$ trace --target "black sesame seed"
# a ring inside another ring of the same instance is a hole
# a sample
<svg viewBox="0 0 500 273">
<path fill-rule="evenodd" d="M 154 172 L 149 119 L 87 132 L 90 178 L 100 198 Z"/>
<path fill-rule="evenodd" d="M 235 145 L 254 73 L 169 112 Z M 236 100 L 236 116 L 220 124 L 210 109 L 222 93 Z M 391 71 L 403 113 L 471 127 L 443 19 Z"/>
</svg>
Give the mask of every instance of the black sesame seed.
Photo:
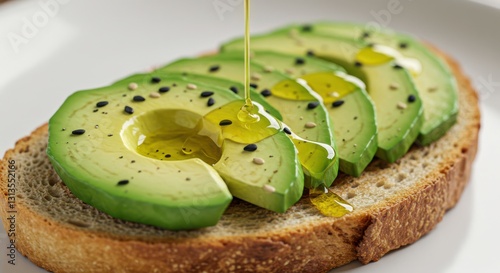
<svg viewBox="0 0 500 273">
<path fill-rule="evenodd" d="M 306 54 L 306 55 L 311 57 L 315 56 L 315 54 L 313 50 L 308 50 Z"/>
<path fill-rule="evenodd" d="M 214 65 L 210 67 L 209 70 L 211 72 L 215 72 L 219 70 L 220 68 L 220 66 L 218 65 Z"/>
<path fill-rule="evenodd" d="M 305 60 L 306 59 L 302 58 L 299 57 L 295 59 L 295 64 L 297 65 L 301 65 L 305 64 Z"/>
<path fill-rule="evenodd" d="M 122 180 L 118 182 L 117 185 L 117 186 L 121 186 L 126 185 L 129 183 L 129 180 Z"/>
<path fill-rule="evenodd" d="M 212 96 L 214 93 L 213 91 L 204 91 L 200 94 L 201 95 L 199 96 L 203 98 Z"/>
<path fill-rule="evenodd" d="M 78 130 L 73 130 L 72 133 L 74 135 L 82 135 L 86 132 L 85 131 L 84 129 L 76 129 Z"/>
<path fill-rule="evenodd" d="M 151 80 L 152 83 L 157 83 L 161 82 L 161 78 L 157 77 L 152 77 Z"/>
<path fill-rule="evenodd" d="M 319 107 L 320 102 L 319 101 L 315 101 L 313 102 L 309 102 L 307 106 L 307 109 L 315 109 L 318 105 Z"/>
<path fill-rule="evenodd" d="M 250 144 L 246 145 L 243 149 L 245 151 L 252 152 L 256 150 L 257 150 L 257 145 L 255 144 Z"/>
<path fill-rule="evenodd" d="M 98 109 L 94 109 L 93 111 L 94 113 L 100 111 Z"/>
<path fill-rule="evenodd" d="M 313 30 L 313 26 L 311 25 L 303 25 L 302 27 L 302 31 L 305 32 L 311 32 Z"/>
<path fill-rule="evenodd" d="M 259 88 L 258 87 L 258 85 L 254 83 L 250 83 L 249 86 L 255 89 Z"/>
<path fill-rule="evenodd" d="M 332 107 L 339 107 L 344 104 L 345 101 L 343 100 L 336 100 L 338 101 L 334 101 L 332 104 Z"/>
<path fill-rule="evenodd" d="M 109 102 L 107 101 L 101 101 L 97 103 L 96 102 L 96 107 L 103 107 L 109 104 Z"/>
<path fill-rule="evenodd" d="M 361 67 L 362 65 L 362 63 L 358 61 L 357 61 L 353 64 L 357 67 Z"/>
<path fill-rule="evenodd" d="M 169 91 L 170 91 L 170 87 L 166 86 L 162 87 L 160 87 L 158 91 L 160 93 L 165 93 Z"/>
<path fill-rule="evenodd" d="M 272 95 L 271 91 L 269 89 L 265 89 L 261 91 L 260 94 L 265 97 L 268 97 Z"/>
<path fill-rule="evenodd" d="M 401 42 L 399 45 L 400 48 L 402 49 L 406 49 L 408 47 L 408 43 L 404 42 Z"/>
<path fill-rule="evenodd" d="M 238 94 L 239 91 L 237 87 L 233 86 L 232 86 L 229 88 L 233 93 Z"/>
<path fill-rule="evenodd" d="M 167 154 L 166 153 L 165 158 L 170 158 L 171 156 L 171 154 Z"/>
<path fill-rule="evenodd" d="M 133 114 L 134 112 L 133 108 L 128 106 L 125 106 L 124 109 L 125 112 L 129 114 Z"/>
<path fill-rule="evenodd" d="M 398 64 L 394 64 L 393 68 L 396 69 L 402 69 L 403 67 L 402 66 Z"/>
<path fill-rule="evenodd" d="M 416 96 L 414 95 L 409 95 L 408 98 L 408 102 L 411 103 L 415 102 L 416 100 Z"/>
<path fill-rule="evenodd" d="M 133 97 L 133 101 L 138 102 L 142 102 L 146 100 L 144 97 L 138 95 Z"/>
<path fill-rule="evenodd" d="M 287 127 L 284 127 L 283 130 L 286 134 L 291 135 L 292 134 L 291 130 Z"/>
<path fill-rule="evenodd" d="M 362 35 L 363 40 L 365 38 L 366 38 L 370 37 L 370 33 L 368 32 L 364 32 Z"/>
<path fill-rule="evenodd" d="M 213 106 L 215 104 L 215 100 L 213 98 L 209 98 L 207 102 L 207 106 Z"/>
<path fill-rule="evenodd" d="M 224 119 L 226 120 L 221 120 L 219 123 L 220 126 L 224 126 L 231 125 L 232 123 L 232 121 L 230 120 Z"/>
</svg>

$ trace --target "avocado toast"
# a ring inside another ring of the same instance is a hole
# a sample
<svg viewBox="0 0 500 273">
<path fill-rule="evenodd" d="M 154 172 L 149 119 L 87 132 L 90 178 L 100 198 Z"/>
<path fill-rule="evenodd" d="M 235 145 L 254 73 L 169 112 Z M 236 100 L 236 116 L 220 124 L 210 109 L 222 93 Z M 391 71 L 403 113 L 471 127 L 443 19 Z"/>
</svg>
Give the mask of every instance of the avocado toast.
<svg viewBox="0 0 500 273">
<path fill-rule="evenodd" d="M 8 159 L 14 159 L 22 165 L 42 165 L 44 170 L 24 168 L 21 175 L 40 182 L 34 186 L 24 185 L 20 189 L 25 198 L 19 205 L 24 221 L 19 223 L 27 237 L 37 239 L 21 240 L 18 246 L 20 251 L 44 267 L 55 272 L 75 272 L 74 264 L 79 264 L 78 269 L 87 272 L 106 272 L 106 268 L 120 268 L 127 272 L 216 272 L 222 270 L 229 272 L 321 272 L 357 259 L 365 263 L 376 260 L 392 249 L 411 243 L 430 230 L 441 218 L 444 212 L 456 203 L 468 179 L 471 164 L 476 152 L 479 113 L 476 96 L 469 84 L 453 62 L 449 61 L 459 82 L 459 99 L 461 110 L 457 124 L 441 139 L 427 147 L 414 147 L 402 158 L 395 163 L 390 164 L 378 159 L 372 162 L 359 179 L 341 174 L 331 189 L 355 206 L 355 211 L 340 218 L 324 217 L 309 202 L 307 195 L 285 213 L 280 214 L 256 207 L 240 200 L 234 200 L 216 226 L 192 231 L 171 232 L 146 225 L 117 220 L 85 204 L 71 194 L 51 167 L 44 151 L 47 144 L 46 126 L 40 128 L 29 138 L 25 138 L 17 144 L 16 148 L 8 152 L 2 164 L 2 174 L 8 170 Z M 71 249 L 60 249 L 67 242 L 82 247 Z M 94 265 L 87 268 L 85 261 L 93 261 Z M 2 190 L 7 194 L 6 184 L 2 183 Z M 127 257 L 135 257 L 133 263 L 127 261 Z M 41 203 L 32 200 L 46 200 Z M 41 251 L 40 246 L 49 251 Z M 397 225 L 404 221 L 405 226 Z"/>
</svg>

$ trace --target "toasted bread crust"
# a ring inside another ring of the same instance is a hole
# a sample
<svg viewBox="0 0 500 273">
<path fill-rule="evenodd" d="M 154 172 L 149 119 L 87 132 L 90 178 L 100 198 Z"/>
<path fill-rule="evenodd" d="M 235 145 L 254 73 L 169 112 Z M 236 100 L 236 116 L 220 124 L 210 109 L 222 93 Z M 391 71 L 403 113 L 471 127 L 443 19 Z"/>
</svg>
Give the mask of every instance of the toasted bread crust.
<svg viewBox="0 0 500 273">
<path fill-rule="evenodd" d="M 414 185 L 372 205 L 363 207 L 341 218 L 330 218 L 319 216 L 304 217 L 304 222 L 293 225 L 261 228 L 251 227 L 228 234 L 199 231 L 176 233 L 161 233 L 157 236 L 124 233 L 116 234 L 79 224 L 77 214 L 75 220 L 69 224 L 42 212 L 21 197 L 16 200 L 16 230 L 15 243 L 18 251 L 43 268 L 56 273 L 85 272 L 236 272 L 324 272 L 357 259 L 363 263 L 379 260 L 387 252 L 414 242 L 434 228 L 441 220 L 445 212 L 457 203 L 470 177 L 471 167 L 477 151 L 480 116 L 477 96 L 470 83 L 453 60 L 441 53 L 452 68 L 457 78 L 460 90 L 460 123 L 459 138 L 435 167 L 422 175 Z M 44 149 L 47 139 L 47 124 L 16 143 L 15 148 L 7 151 L 0 165 L 0 212 L 4 226 L 8 230 L 8 198 L 7 184 L 8 161 L 12 159 L 19 161 Z M 285 215 L 267 214 L 258 217 L 257 221 L 271 223 L 282 217 L 300 216 L 301 210 L 309 201 L 304 198 Z M 342 175 L 333 190 L 344 196 L 352 189 L 357 180 Z M 54 176 L 55 172 L 46 163 L 40 163 L 38 178 L 47 180 L 44 175 Z M 229 216 L 252 206 L 236 200 L 228 210 Z M 31 177 L 28 172 L 33 169 L 20 166 L 17 171 L 19 178 L 18 183 L 37 183 L 37 181 L 25 181 L 22 177 Z M 423 147 L 415 147 L 396 165 L 406 166 L 409 159 Z M 446 136 L 428 148 L 430 154 L 448 140 Z M 376 175 L 385 171 L 377 169 L 363 176 Z M 50 204 L 50 200 L 39 200 L 41 208 Z M 74 200 L 76 206 L 86 206 L 78 200 Z M 381 164 L 375 160 L 372 165 Z M 23 196 L 23 192 L 18 192 L 18 196 Z"/>
</svg>

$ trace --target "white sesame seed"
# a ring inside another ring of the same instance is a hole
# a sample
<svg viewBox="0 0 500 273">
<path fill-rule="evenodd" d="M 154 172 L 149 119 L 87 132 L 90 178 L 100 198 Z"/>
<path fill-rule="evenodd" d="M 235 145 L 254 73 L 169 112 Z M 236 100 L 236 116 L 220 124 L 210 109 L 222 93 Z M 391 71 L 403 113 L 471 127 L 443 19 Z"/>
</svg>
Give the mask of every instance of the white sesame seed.
<svg viewBox="0 0 500 273">
<path fill-rule="evenodd" d="M 190 84 L 192 83 L 188 84 L 187 85 L 187 89 L 192 90 L 196 90 L 197 88 L 198 87 L 194 84 Z"/>
<path fill-rule="evenodd" d="M 273 193 L 277 190 L 273 187 L 274 186 L 268 185 L 267 184 L 263 186 L 263 189 L 268 192 Z"/>
<path fill-rule="evenodd" d="M 431 86 L 433 87 L 429 87 L 428 91 L 429 89 L 429 92 L 433 92 L 437 90 L 438 89 L 437 86 Z"/>
<path fill-rule="evenodd" d="M 159 98 L 162 96 L 157 92 L 153 92 L 148 95 L 152 98 Z"/>
<path fill-rule="evenodd" d="M 266 66 L 265 68 L 264 66 L 264 72 L 269 73 L 273 71 L 274 71 L 274 67 L 270 66 Z"/>
<path fill-rule="evenodd" d="M 297 37 L 298 35 L 298 30 L 296 29 L 291 29 L 289 33 L 289 36 L 293 38 Z"/>
<path fill-rule="evenodd" d="M 138 84 L 134 82 L 133 82 L 128 85 L 128 89 L 132 91 L 132 90 L 136 90 L 138 88 Z"/>
<path fill-rule="evenodd" d="M 398 102 L 397 104 L 397 108 L 400 109 L 405 109 L 407 108 L 407 104 L 402 102 Z"/>
<path fill-rule="evenodd" d="M 263 165 L 265 162 L 265 160 L 261 158 L 257 157 L 255 158 L 253 158 L 253 163 L 254 163 L 258 165 Z"/>
<path fill-rule="evenodd" d="M 391 90 L 397 90 L 399 87 L 400 86 L 396 83 L 391 83 L 389 87 Z"/>
<path fill-rule="evenodd" d="M 261 79 L 262 77 L 261 75 L 257 73 L 254 73 L 251 75 L 251 79 L 255 81 L 257 81 Z"/>
<path fill-rule="evenodd" d="M 294 74 L 295 71 L 293 69 L 289 68 L 287 68 L 286 70 L 285 68 L 285 73 L 290 74 Z"/>
<path fill-rule="evenodd" d="M 305 124 L 305 128 L 314 128 L 318 125 L 316 123 L 312 122 L 306 122 Z"/>
<path fill-rule="evenodd" d="M 336 97 L 336 98 L 340 97 L 340 94 L 337 92 L 332 92 L 328 94 L 330 97 Z"/>
</svg>

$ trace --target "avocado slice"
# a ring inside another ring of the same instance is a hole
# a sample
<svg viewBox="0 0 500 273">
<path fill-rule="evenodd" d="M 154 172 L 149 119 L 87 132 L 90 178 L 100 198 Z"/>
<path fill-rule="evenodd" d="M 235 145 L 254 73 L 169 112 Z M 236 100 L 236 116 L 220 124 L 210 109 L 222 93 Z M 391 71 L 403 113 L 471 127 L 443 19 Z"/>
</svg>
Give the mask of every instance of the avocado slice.
<svg viewBox="0 0 500 273">
<path fill-rule="evenodd" d="M 419 133 L 417 140 L 421 145 L 427 145 L 443 136 L 456 121 L 458 113 L 458 92 L 456 80 L 451 71 L 444 61 L 424 44 L 413 36 L 395 32 L 391 30 L 382 28 L 374 29 L 367 25 L 363 25 L 350 23 L 320 22 L 313 24 L 299 27 L 313 33 L 345 37 L 352 39 L 360 39 L 369 43 L 373 43 L 391 47 L 399 52 L 403 56 L 416 59 L 420 62 L 421 70 L 416 73 L 411 73 L 423 104 L 424 112 L 424 121 Z"/>
<path fill-rule="evenodd" d="M 252 51 L 252 62 L 268 67 L 272 67 L 293 77 L 303 79 L 317 94 L 321 96 L 334 125 L 334 136 L 336 140 L 340 162 L 340 170 L 347 174 L 354 176 L 359 176 L 373 158 L 377 149 L 377 131 L 374 106 L 365 89 L 365 84 L 358 79 L 345 73 L 343 68 L 333 63 L 310 56 L 305 56 L 268 51 Z M 341 107 L 332 107 L 333 102 L 341 100 L 345 103 Z"/>
<path fill-rule="evenodd" d="M 299 150 L 299 155 L 306 177 L 306 186 L 313 188 L 323 184 L 328 186 L 332 184 L 338 173 L 339 161 L 337 155 L 330 157 L 333 151 L 328 151 L 335 145 L 331 121 L 326 109 L 321 103 L 321 99 L 307 86 L 303 85 L 303 83 L 276 71 L 271 71 L 265 67 L 251 63 L 252 81 L 253 88 L 266 98 L 267 102 L 280 112 L 286 125 L 299 135 L 295 138 L 295 143 Z M 243 56 L 239 54 L 219 54 L 195 58 L 188 58 L 179 60 L 160 68 L 154 72 L 158 75 L 167 75 L 171 73 L 183 73 L 186 77 L 199 74 L 224 79 L 243 82 L 244 72 L 244 63 Z M 303 130 L 307 123 L 316 123 L 316 127 Z"/>
<path fill-rule="evenodd" d="M 292 141 L 278 126 L 275 133 L 264 139 L 259 138 L 251 139 L 259 148 L 249 155 L 244 149 L 248 144 L 221 137 L 225 130 L 222 125 L 208 120 L 207 116 L 215 110 L 222 109 L 232 103 L 243 103 L 239 96 L 226 89 L 169 76 L 162 77 L 147 74 L 133 76 L 106 87 L 76 92 L 68 98 L 49 121 L 49 141 L 47 153 L 55 169 L 71 191 L 83 201 L 117 218 L 174 230 L 199 228 L 214 225 L 232 200 L 231 189 L 237 197 L 272 210 L 283 212 L 302 196 L 303 182 L 302 169 Z M 259 165 L 251 162 L 249 157 L 265 157 L 265 164 Z M 248 198 L 238 187 L 253 188 Z M 280 124 L 278 120 L 270 119 L 270 124 Z M 261 105 L 256 104 L 261 112 L 265 114 Z M 243 169 L 250 176 L 241 176 Z M 256 180 L 251 174 L 260 178 Z"/>
<path fill-rule="evenodd" d="M 226 79 L 216 78 L 210 76 L 202 75 L 197 75 L 193 74 L 189 75 L 182 73 L 169 73 L 168 75 L 172 77 L 178 77 L 184 80 L 194 82 L 201 82 L 205 84 L 220 87 L 225 87 L 242 98 L 244 97 L 244 85 L 241 83 L 235 81 L 231 81 Z M 267 102 L 263 96 L 251 89 L 251 99 L 264 107 L 266 112 L 267 112 L 282 122 L 283 118 L 279 112 L 271 105 Z M 156 76 L 156 74 L 160 75 L 161 73 L 152 72 L 150 76 Z M 125 81 L 129 81 L 128 79 L 124 79 L 117 82 Z"/>
<path fill-rule="evenodd" d="M 320 58 L 332 61 L 344 67 L 348 73 L 361 79 L 366 83 L 368 92 L 375 106 L 378 130 L 378 148 L 376 156 L 390 162 L 394 162 L 405 154 L 417 137 L 423 121 L 423 112 L 422 103 L 416 88 L 407 70 L 399 64 L 394 56 L 389 55 L 389 52 L 383 50 L 387 48 L 376 47 L 361 41 L 339 37 L 310 33 L 306 31 L 298 31 L 295 27 L 290 27 L 268 34 L 252 37 L 252 49 L 277 51 L 292 54 L 299 54 L 306 55 L 311 53 Z M 243 43 L 241 39 L 236 39 L 222 46 L 221 51 L 227 52 L 243 49 Z"/>
</svg>

